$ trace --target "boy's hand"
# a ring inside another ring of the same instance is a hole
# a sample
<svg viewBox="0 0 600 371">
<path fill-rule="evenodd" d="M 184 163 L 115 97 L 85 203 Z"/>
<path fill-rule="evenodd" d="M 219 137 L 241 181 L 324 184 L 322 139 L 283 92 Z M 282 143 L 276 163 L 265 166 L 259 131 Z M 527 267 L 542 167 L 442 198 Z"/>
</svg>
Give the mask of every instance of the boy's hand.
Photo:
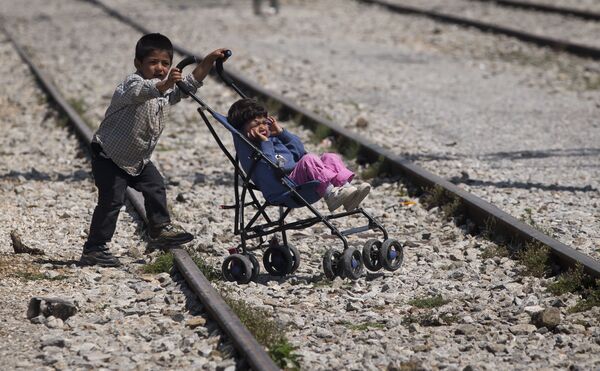
<svg viewBox="0 0 600 371">
<path fill-rule="evenodd" d="M 214 63 L 218 59 L 222 59 L 226 60 L 225 52 L 230 49 L 226 48 L 221 48 L 215 50 L 207 55 L 202 61 L 194 70 L 192 73 L 195 79 L 199 82 L 203 81 L 210 71 Z"/>
<path fill-rule="evenodd" d="M 223 59 L 223 61 L 225 61 L 229 58 L 225 56 L 225 52 L 229 49 L 227 48 L 219 48 L 208 54 L 205 58 L 210 60 L 213 62 L 219 59 Z"/>
<path fill-rule="evenodd" d="M 248 133 L 248 137 L 251 141 L 258 142 L 263 141 L 267 141 L 268 139 L 266 136 L 261 134 L 259 129 L 261 127 L 257 126 L 251 129 Z"/>
<path fill-rule="evenodd" d="M 269 127 L 270 129 L 270 133 L 274 136 L 278 136 L 283 132 L 283 128 L 281 126 L 273 116 L 269 116 L 267 119 L 270 123 Z"/>
<path fill-rule="evenodd" d="M 182 81 L 182 75 L 180 70 L 174 67 L 175 68 L 172 68 L 168 75 L 166 79 L 157 83 L 156 85 L 157 89 L 161 92 L 161 94 L 168 90 L 169 89 L 173 88 L 176 82 Z"/>
</svg>

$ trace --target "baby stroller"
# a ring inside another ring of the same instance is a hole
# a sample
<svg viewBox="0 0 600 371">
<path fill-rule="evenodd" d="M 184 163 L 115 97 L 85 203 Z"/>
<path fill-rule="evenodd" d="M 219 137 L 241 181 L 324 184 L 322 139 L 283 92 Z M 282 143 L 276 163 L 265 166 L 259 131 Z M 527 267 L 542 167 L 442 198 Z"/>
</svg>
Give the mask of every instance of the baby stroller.
<svg viewBox="0 0 600 371">
<path fill-rule="evenodd" d="M 315 191 L 320 182 L 314 181 L 299 185 L 295 184 L 276 163 L 269 160 L 250 140 L 228 123 L 227 117 L 215 111 L 194 94 L 186 90 L 184 85 L 180 84 L 180 88 L 199 104 L 198 112 L 221 149 L 234 167 L 234 186 L 235 204 L 220 206 L 224 209 L 234 209 L 234 234 L 241 236 L 241 242 L 238 247 L 229 250 L 230 255 L 226 257 L 222 265 L 223 276 L 228 280 L 244 284 L 257 279 L 261 266 L 252 251 L 267 245 L 263 255 L 263 266 L 271 275 L 282 276 L 296 272 L 301 260 L 299 250 L 289 243 L 286 234 L 287 230 L 300 230 L 322 222 L 341 240 L 343 250 L 328 249 L 323 257 L 323 268 L 325 276 L 331 280 L 338 276 L 355 280 L 362 274 L 365 265 L 370 271 L 377 271 L 383 268 L 391 272 L 399 269 L 403 261 L 403 245 L 395 239 L 389 239 L 386 229 L 373 217 L 360 207 L 354 210 L 323 215 L 311 205 L 321 198 Z M 287 191 L 274 202 L 261 201 L 257 194 L 260 190 L 251 180 L 253 171 L 258 161 L 263 161 L 272 167 L 281 183 Z M 237 156 L 230 153 L 220 139 L 204 111 L 208 111 L 213 118 L 231 132 L 237 153 L 242 145 L 251 149 L 253 165 L 246 174 L 241 166 Z M 349 246 L 346 236 L 363 232 L 370 230 L 379 230 L 383 235 L 382 240 L 369 239 L 361 251 Z M 331 221 L 360 213 L 369 222 L 365 225 L 340 231 Z M 215 64 L 217 73 L 223 82 L 237 92 L 243 98 L 247 97 L 223 71 L 223 60 L 218 60 Z M 306 206 L 314 216 L 304 219 L 288 222 L 292 209 Z M 198 61 L 192 56 L 184 59 L 176 66 L 181 70 L 188 65 Z M 267 212 L 268 207 L 279 207 L 278 219 L 271 217 Z M 254 214 L 246 221 L 246 209 L 254 209 Z M 248 246 L 249 239 L 259 241 L 252 247 Z M 281 242 L 277 239 L 276 234 L 281 234 Z M 268 235 L 276 235 L 267 241 Z M 228 57 L 232 53 L 227 51 Z"/>
</svg>

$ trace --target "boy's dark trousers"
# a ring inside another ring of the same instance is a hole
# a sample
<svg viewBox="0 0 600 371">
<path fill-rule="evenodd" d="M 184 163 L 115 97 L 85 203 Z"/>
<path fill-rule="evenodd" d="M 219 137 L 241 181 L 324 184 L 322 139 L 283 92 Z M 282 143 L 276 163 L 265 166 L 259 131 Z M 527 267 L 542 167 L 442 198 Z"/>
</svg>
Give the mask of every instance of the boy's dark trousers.
<svg viewBox="0 0 600 371">
<path fill-rule="evenodd" d="M 88 237 L 85 248 L 102 245 L 109 242 L 114 234 L 119 213 L 125 201 L 126 188 L 129 186 L 143 194 L 146 211 L 150 227 L 155 228 L 169 224 L 170 218 L 166 201 L 166 190 L 163 178 L 152 162 L 148 163 L 139 175 L 135 176 L 128 174 L 120 168 L 110 159 L 105 157 L 99 144 L 92 142 L 92 170 L 98 191 L 98 203 L 94 211 Z"/>
</svg>

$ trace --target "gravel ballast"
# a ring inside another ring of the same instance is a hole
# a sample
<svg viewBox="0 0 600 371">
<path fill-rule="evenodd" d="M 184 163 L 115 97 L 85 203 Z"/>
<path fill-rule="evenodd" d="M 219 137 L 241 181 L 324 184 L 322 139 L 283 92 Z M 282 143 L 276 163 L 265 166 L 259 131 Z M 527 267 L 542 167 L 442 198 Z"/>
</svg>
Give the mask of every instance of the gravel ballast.
<svg viewBox="0 0 600 371">
<path fill-rule="evenodd" d="M 217 281 L 216 286 L 232 295 L 268 312 L 273 318 L 287 326 L 287 337 L 296 349 L 302 369 L 379 369 L 387 367 L 464 368 L 484 369 L 521 367 L 594 368 L 599 364 L 599 308 L 575 315 L 566 310 L 577 301 L 576 295 L 551 296 L 546 287 L 552 280 L 521 276 L 522 268 L 512 259 L 483 253 L 499 247 L 481 237 L 472 237 L 443 218 L 439 209 L 425 210 L 417 200 L 408 198 L 404 185 L 380 178 L 364 206 L 385 224 L 391 236 L 406 242 L 405 261 L 401 271 L 366 275 L 354 282 L 339 280 L 329 282 L 322 278 L 321 257 L 326 248 L 340 246 L 320 225 L 290 234 L 290 239 L 302 253 L 302 263 L 296 275 L 278 280 L 261 273 L 258 282 L 243 286 Z M 12 7 L 9 2 L 0 2 L 3 14 L 13 15 L 8 22 L 17 35 L 69 99 L 79 101 L 89 122 L 97 126 L 115 86 L 133 67 L 133 46 L 141 35 L 84 2 L 62 0 L 55 2 L 33 2 L 27 11 Z M 168 181 L 168 195 L 173 217 L 197 236 L 189 248 L 204 257 L 209 264 L 218 268 L 228 250 L 238 242 L 232 235 L 233 212 L 219 209 L 219 205 L 233 201 L 232 170 L 196 114 L 194 105 L 186 101 L 173 110 L 173 122 L 165 131 L 154 155 Z M 236 32 L 226 36 L 224 28 L 235 28 L 230 20 L 210 42 L 186 41 L 185 45 L 195 45 L 207 50 L 231 43 L 235 55 L 230 62 L 271 87 L 294 95 L 302 103 L 328 111 L 343 125 L 353 126 L 357 116 L 365 115 L 371 129 L 390 120 L 392 108 L 384 109 L 387 95 L 404 94 L 421 85 L 416 70 L 401 77 L 408 84 L 397 91 L 371 88 L 377 81 L 364 81 L 358 76 L 347 79 L 354 65 L 340 65 L 333 54 L 329 68 L 313 65 L 318 58 L 279 64 L 290 56 L 289 45 L 280 47 L 278 56 L 252 52 L 263 51 Z M 467 140 L 448 145 L 460 131 L 447 123 L 424 130 L 405 117 L 395 127 L 404 131 L 365 130 L 363 134 L 374 140 L 394 138 L 402 151 L 431 150 L 430 142 L 437 143 L 439 152 L 470 148 Z M 221 8 L 213 3 L 202 11 L 221 14 L 264 33 L 270 26 L 284 30 L 286 15 L 304 16 L 307 37 L 312 13 L 294 3 L 284 4 L 282 17 L 253 20 L 249 4 Z M 435 45 L 424 43 L 416 61 L 407 46 L 404 66 L 426 69 L 422 61 L 443 60 L 458 72 L 466 66 L 457 58 L 468 53 L 450 46 L 447 59 Z M 143 252 L 145 243 L 135 233 L 137 222 L 123 213 L 112 248 L 125 258 L 133 248 Z M 73 221 L 77 231 L 69 245 L 62 234 L 55 239 L 76 260 L 95 198 L 91 181 L 86 174 L 88 213 Z M 223 112 L 236 97 L 209 78 L 200 94 Z M 195 35 L 187 29 L 184 35 L 167 29 L 167 21 L 192 13 L 187 2 L 177 1 L 178 17 L 169 17 L 177 8 L 159 8 L 166 33 L 178 42 Z M 337 17 L 362 12 L 396 23 L 388 13 L 350 3 L 347 8 L 331 8 Z M 557 307 L 560 323 L 551 329 L 533 324 L 533 314 Z M 463 159 L 420 161 L 433 168 L 444 163 L 447 175 L 464 168 L 469 161 Z M 50 229 L 69 224 L 63 220 L 51 225 L 45 217 L 34 225 L 41 231 L 37 241 L 47 241 Z M 359 98 L 364 91 L 369 91 L 372 102 L 357 100 L 355 110 L 341 104 L 338 99 Z M 327 80 L 307 73 L 335 69 L 338 80 Z M 314 53 L 348 53 L 339 42 L 325 51 L 304 47 Z M 409 92 L 417 96 L 402 103 L 407 108 L 428 95 L 415 89 Z M 309 143 L 309 134 L 290 122 L 283 123 Z M 40 121 L 17 112 L 15 118 L 36 126 Z M 124 258 L 127 264 L 123 270 L 99 270 L 98 275 L 127 271 L 134 261 Z M 382 51 L 370 38 L 386 36 L 364 33 L 362 37 L 376 50 Z M 357 248 L 375 233 L 350 240 Z M 480 151 L 495 143 L 473 141 L 472 145 Z M 52 209 L 74 207 L 60 198 Z M 317 11 L 338 2 L 311 3 Z M 342 228 L 359 225 L 360 221 L 353 219 L 343 221 Z M 108 342 L 111 336 L 98 329 L 95 334 Z M 434 132 L 442 126 L 451 132 L 446 137 Z M 364 62 L 386 58 L 363 54 Z M 308 145 L 312 151 L 328 150 L 324 145 Z M 406 27 L 434 24 L 409 18 L 415 22 Z M 33 247 L 42 247 L 33 239 L 23 239 Z M 211 23 L 211 13 L 205 13 L 201 19 Z M 428 116 L 412 107 L 410 114 Z M 3 172 L 24 170 L 12 165 Z M 519 198 L 507 193 L 502 201 Z M 490 195 L 498 195 L 497 188 L 489 187 Z M 529 76 L 522 71 L 513 81 Z M 3 242 L 2 251 L 10 252 L 10 246 Z M 532 89 L 546 89 L 547 85 L 533 85 Z M 511 66 L 500 63 L 497 72 Z M 113 281 L 110 290 L 123 286 Z M 269 40 L 267 32 L 256 40 Z M 176 327 L 168 327 L 168 332 L 179 333 Z M 502 167 L 505 177 L 514 173 Z M 320 39 L 315 29 L 313 36 L 315 43 Z M 229 139 L 225 131 L 218 129 L 222 137 Z M 273 45 L 265 44 L 264 51 L 271 50 Z M 202 25 L 208 34 L 211 25 Z M 316 205 L 324 211 L 323 202 Z M 63 157 L 68 153 L 58 148 Z M 293 214 L 306 215 L 304 210 Z"/>
</svg>

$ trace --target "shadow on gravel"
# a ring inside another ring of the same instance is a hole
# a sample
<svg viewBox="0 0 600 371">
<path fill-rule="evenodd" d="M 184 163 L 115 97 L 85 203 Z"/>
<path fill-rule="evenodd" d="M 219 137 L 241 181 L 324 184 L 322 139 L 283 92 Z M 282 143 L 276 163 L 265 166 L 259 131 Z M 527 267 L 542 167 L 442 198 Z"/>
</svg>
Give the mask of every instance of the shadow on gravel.
<svg viewBox="0 0 600 371">
<path fill-rule="evenodd" d="M 478 158 L 485 159 L 509 159 L 513 160 L 524 159 L 534 159 L 554 157 L 575 157 L 596 156 L 600 156 L 600 148 L 580 148 L 576 149 L 561 149 L 539 150 L 530 150 L 507 152 L 499 152 L 487 154 L 482 156 L 478 156 Z"/>
<path fill-rule="evenodd" d="M 54 266 L 69 266 L 73 265 L 80 266 L 80 262 L 77 260 L 65 260 L 45 259 L 37 259 L 35 262 L 39 264 L 51 264 Z"/>
<path fill-rule="evenodd" d="M 497 182 L 472 179 L 464 176 L 462 177 L 454 177 L 448 180 L 454 184 L 463 184 L 475 186 L 490 186 L 498 188 L 513 188 L 530 189 L 535 188 L 548 191 L 587 192 L 598 192 L 598 189 L 588 185 L 582 187 L 574 186 L 567 186 L 555 184 L 546 184 L 531 182 L 524 182 L 502 181 Z"/>
<path fill-rule="evenodd" d="M 54 173 L 50 174 L 37 171 L 34 167 L 28 172 L 11 171 L 5 174 L 0 174 L 0 180 L 12 179 L 13 180 L 24 179 L 28 181 L 82 181 L 90 178 L 91 176 L 89 172 L 84 170 L 77 170 L 72 173 L 68 174 Z"/>
</svg>

